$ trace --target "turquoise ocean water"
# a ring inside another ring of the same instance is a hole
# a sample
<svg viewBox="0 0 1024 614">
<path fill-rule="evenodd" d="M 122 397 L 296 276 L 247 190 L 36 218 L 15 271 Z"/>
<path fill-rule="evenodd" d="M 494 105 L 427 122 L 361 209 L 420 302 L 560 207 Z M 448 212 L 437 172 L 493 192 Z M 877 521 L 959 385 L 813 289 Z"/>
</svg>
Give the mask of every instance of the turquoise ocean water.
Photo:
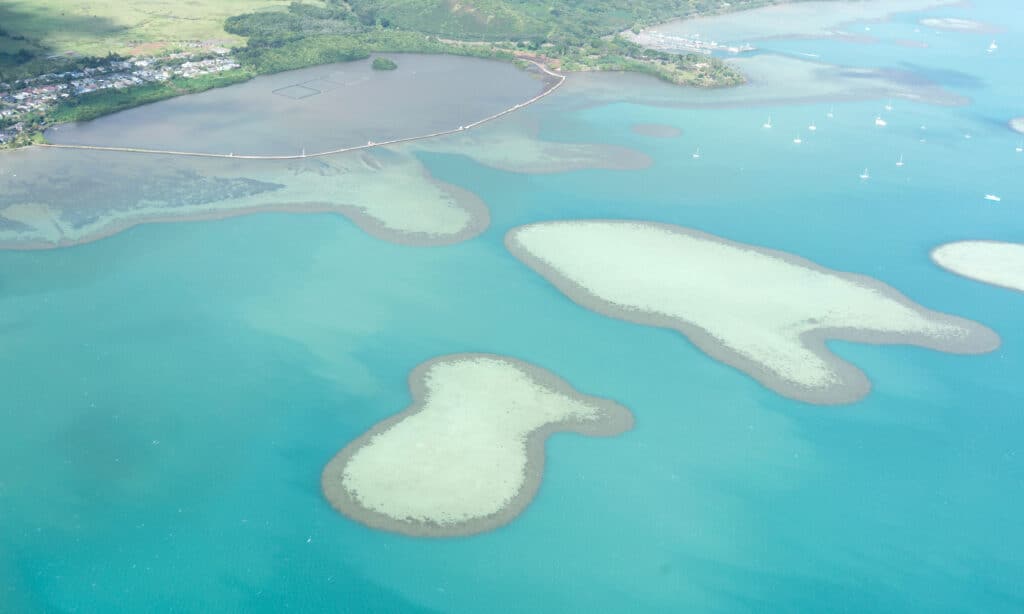
<svg viewBox="0 0 1024 614">
<path fill-rule="evenodd" d="M 478 193 L 491 208 L 492 227 L 473 241 L 442 248 L 400 247 L 369 237 L 340 216 L 263 214 L 215 222 L 146 225 L 91 244 L 51 251 L 0 253 L 0 612 L 269 612 L 908 611 L 1009 612 L 1024 610 L 1024 383 L 1024 295 L 959 278 L 932 265 L 927 252 L 940 243 L 961 239 L 1024 240 L 1024 159 L 1004 121 L 1024 111 L 1019 69 L 1024 59 L 1024 12 L 1007 4 L 977 0 L 974 7 L 930 11 L 1005 24 L 996 55 L 983 53 L 992 35 L 914 33 L 917 14 L 870 26 L 878 43 L 782 40 L 762 45 L 779 52 L 812 52 L 835 64 L 906 68 L 973 99 L 968 107 L 934 107 L 897 99 L 883 131 L 870 125 L 886 100 L 707 109 L 656 107 L 626 101 L 567 109 L 555 102 L 531 108 L 545 139 L 625 145 L 648 153 L 655 165 L 642 171 L 528 175 L 496 171 L 459 155 L 422 154 L 433 175 Z M 926 306 L 978 320 L 1000 332 L 1004 346 L 987 356 L 954 356 L 914 348 L 833 343 L 833 349 L 868 372 L 875 390 L 853 406 L 819 407 L 786 400 L 700 353 L 678 334 L 606 318 L 579 308 L 506 253 L 501 241 L 508 228 L 531 221 L 585 217 L 639 218 L 671 222 L 802 255 L 829 267 L 877 276 Z M 634 410 L 637 428 L 615 439 L 553 436 L 541 493 L 523 515 L 503 529 L 468 539 L 421 540 L 370 530 L 334 513 L 319 494 L 319 471 L 334 453 L 373 424 L 410 403 L 405 379 L 414 366 L 438 354 L 478 351 L 512 355 L 552 370 L 589 394 L 612 397 Z M 630 132 L 634 123 L 665 123 L 685 130 L 679 139 L 653 139 Z M 890 41 L 928 35 L 928 49 L 901 48 Z M 999 205 L 981 199 L 988 192 L 1003 196 Z M 759 129 L 769 112 L 775 128 Z"/>
</svg>

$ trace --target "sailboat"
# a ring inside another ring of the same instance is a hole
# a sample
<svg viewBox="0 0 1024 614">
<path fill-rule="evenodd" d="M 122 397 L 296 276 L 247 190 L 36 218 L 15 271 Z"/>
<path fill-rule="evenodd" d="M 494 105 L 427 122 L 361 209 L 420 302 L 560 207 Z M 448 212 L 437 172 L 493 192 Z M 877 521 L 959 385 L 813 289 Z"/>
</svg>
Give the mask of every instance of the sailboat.
<svg viewBox="0 0 1024 614">
<path fill-rule="evenodd" d="M 802 143 L 802 138 L 798 135 L 797 137 L 793 139 L 793 143 L 798 145 Z"/>
<path fill-rule="evenodd" d="M 812 132 L 816 131 L 817 129 L 816 124 L 812 122 L 808 127 L 808 130 Z"/>
<path fill-rule="evenodd" d="M 1020 153 L 1024 152 L 1024 141 L 1021 141 L 1015 149 L 1016 153 Z"/>
<path fill-rule="evenodd" d="M 693 159 L 697 159 L 701 158 L 701 154 L 699 146 L 694 153 L 693 152 L 692 157 Z"/>
<path fill-rule="evenodd" d="M 887 126 L 887 122 L 880 116 L 876 116 L 876 117 L 874 121 L 875 126 L 882 127 L 883 127 Z"/>
<path fill-rule="evenodd" d="M 834 107 L 830 107 L 830 109 L 825 116 L 829 119 L 833 119 L 834 117 Z"/>
<path fill-rule="evenodd" d="M 863 172 L 859 176 L 861 180 L 868 180 L 870 177 L 869 173 L 868 168 L 865 168 Z"/>
<path fill-rule="evenodd" d="M 903 167 L 904 165 L 903 155 L 901 154 L 896 164 L 897 167 Z"/>
<path fill-rule="evenodd" d="M 988 53 L 992 53 L 996 51 L 998 48 L 998 46 L 995 40 L 992 40 L 987 50 Z"/>
<path fill-rule="evenodd" d="M 772 120 L 771 115 L 769 115 L 767 121 L 761 126 L 764 128 L 768 129 L 772 128 Z"/>
<path fill-rule="evenodd" d="M 884 107 L 885 111 L 891 112 L 893 109 L 892 100 L 890 99 L 886 105 Z"/>
<path fill-rule="evenodd" d="M 986 194 L 983 199 L 994 202 L 999 202 L 1001 201 L 1001 197 L 991 194 Z"/>
</svg>

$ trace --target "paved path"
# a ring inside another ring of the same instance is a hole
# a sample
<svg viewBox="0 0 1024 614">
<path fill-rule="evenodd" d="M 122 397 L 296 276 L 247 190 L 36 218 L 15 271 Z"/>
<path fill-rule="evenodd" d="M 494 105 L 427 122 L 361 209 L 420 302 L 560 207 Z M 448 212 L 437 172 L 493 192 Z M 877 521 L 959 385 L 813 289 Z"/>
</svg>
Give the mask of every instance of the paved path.
<svg viewBox="0 0 1024 614">
<path fill-rule="evenodd" d="M 381 142 L 371 141 L 364 145 L 353 146 L 320 152 L 294 155 L 242 155 L 121 147 L 60 144 L 39 144 L 38 147 L 85 150 L 121 152 L 211 158 L 223 158 L 249 160 L 288 160 L 323 157 L 354 151 L 365 150 L 385 146 L 424 140 L 472 129 L 524 108 L 537 102 L 557 90 L 564 82 L 566 77 L 549 69 L 540 62 L 528 60 L 544 73 L 559 79 L 553 85 L 534 97 L 483 119 L 453 129 L 417 136 L 400 138 Z"/>
</svg>

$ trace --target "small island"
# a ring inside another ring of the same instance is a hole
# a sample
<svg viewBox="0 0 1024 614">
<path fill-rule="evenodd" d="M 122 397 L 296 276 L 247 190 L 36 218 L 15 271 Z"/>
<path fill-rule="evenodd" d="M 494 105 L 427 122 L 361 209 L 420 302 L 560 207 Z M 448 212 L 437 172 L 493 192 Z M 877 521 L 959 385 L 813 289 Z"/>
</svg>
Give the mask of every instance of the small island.
<svg viewBox="0 0 1024 614">
<path fill-rule="evenodd" d="M 992 351 L 1001 343 L 997 334 L 979 323 L 923 308 L 883 282 L 861 275 L 830 270 L 795 255 L 739 243 L 683 227 L 657 223 L 610 220 L 583 220 L 531 224 L 510 230 L 505 241 L 509 251 L 577 303 L 599 313 L 642 324 L 678 330 L 707 354 L 744 372 L 779 394 L 809 403 L 833 404 L 854 402 L 869 393 L 870 383 L 865 374 L 830 351 L 825 341 L 835 339 L 875 344 L 909 344 L 951 353 L 973 354 Z"/>
<path fill-rule="evenodd" d="M 931 258 L 937 265 L 953 273 L 978 281 L 1018 291 L 1024 292 L 1024 244 L 992 241 L 961 241 L 942 245 L 931 252 Z"/>
<path fill-rule="evenodd" d="M 612 401 L 585 395 L 549 371 L 509 357 L 486 354 L 459 354 L 437 357 L 418 366 L 409 377 L 413 403 L 402 412 L 379 423 L 339 452 L 324 468 L 321 482 L 324 495 L 336 510 L 370 527 L 421 537 L 445 537 L 471 535 L 504 526 L 522 512 L 534 498 L 542 479 L 546 439 L 556 432 L 567 431 L 592 436 L 613 436 L 632 429 L 633 418 L 628 409 Z"/>
<path fill-rule="evenodd" d="M 371 65 L 374 70 L 394 70 L 398 68 L 398 65 L 392 60 L 388 58 L 379 56 L 374 58 Z"/>
</svg>

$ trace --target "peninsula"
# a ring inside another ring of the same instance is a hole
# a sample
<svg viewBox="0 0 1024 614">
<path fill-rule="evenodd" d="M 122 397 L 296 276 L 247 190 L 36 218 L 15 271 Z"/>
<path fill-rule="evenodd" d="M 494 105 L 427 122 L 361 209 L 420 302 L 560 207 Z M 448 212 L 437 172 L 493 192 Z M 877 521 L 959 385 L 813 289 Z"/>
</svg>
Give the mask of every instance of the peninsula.
<svg viewBox="0 0 1024 614">
<path fill-rule="evenodd" d="M 323 469 L 321 490 L 336 510 L 370 527 L 422 537 L 462 536 L 488 531 L 510 522 L 528 506 L 539 488 L 544 468 L 545 440 L 555 432 L 567 431 L 592 436 L 613 436 L 632 429 L 633 419 L 628 409 L 612 401 L 584 395 L 547 370 L 516 359 L 488 354 L 460 354 L 437 357 L 418 366 L 408 378 L 414 403 L 405 410 L 381 422 L 340 451 Z"/>
<path fill-rule="evenodd" d="M 633 322 L 678 330 L 708 355 L 743 371 L 777 393 L 806 402 L 821 404 L 850 403 L 865 396 L 871 385 L 862 371 L 831 353 L 825 340 L 836 339 L 876 344 L 909 344 L 952 353 L 983 353 L 997 348 L 1000 341 L 995 332 L 976 322 L 923 308 L 886 284 L 866 276 L 830 270 L 798 256 L 739 243 L 683 227 L 650 222 L 595 220 L 540 223 L 515 228 L 506 235 L 506 246 L 516 256 L 577 303 L 596 312 Z"/>
</svg>

